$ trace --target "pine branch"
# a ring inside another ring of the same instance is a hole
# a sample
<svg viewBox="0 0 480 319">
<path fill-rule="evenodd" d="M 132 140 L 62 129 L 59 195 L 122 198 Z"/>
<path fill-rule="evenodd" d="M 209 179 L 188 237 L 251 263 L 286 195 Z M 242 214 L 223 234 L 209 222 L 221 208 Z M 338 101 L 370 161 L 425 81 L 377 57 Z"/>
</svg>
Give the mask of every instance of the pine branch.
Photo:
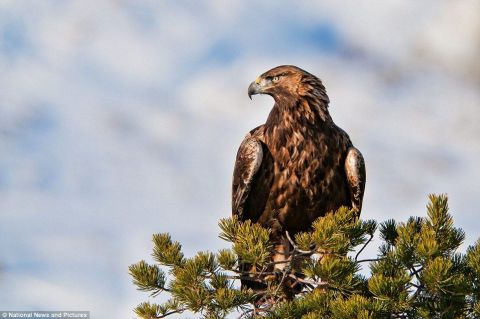
<svg viewBox="0 0 480 319">
<path fill-rule="evenodd" d="M 294 252 L 305 255 L 310 255 L 314 253 L 316 251 L 312 250 L 305 250 L 299 249 L 295 242 L 294 242 L 290 236 L 288 231 L 285 232 L 287 233 L 285 233 L 288 240 L 289 241 L 293 248 L 293 252 Z"/>
<path fill-rule="evenodd" d="M 356 260 L 357 263 L 370 262 L 376 262 L 381 260 L 385 258 L 374 258 L 372 259 L 368 259 Z"/>
<path fill-rule="evenodd" d="M 129 272 L 137 288 L 154 296 L 161 292 L 170 293 L 171 299 L 162 305 L 142 303 L 134 311 L 141 318 L 163 318 L 187 311 L 209 318 L 224 318 L 235 310 L 240 312 L 239 318 L 367 318 L 371 319 L 394 318 L 480 318 L 480 241 L 468 249 L 466 255 L 455 252 L 465 237 L 463 230 L 454 227 L 453 219 L 448 210 L 448 201 L 445 195 L 435 196 L 431 195 L 426 218 L 413 217 L 402 223 L 391 220 L 378 224 L 381 243 L 378 255 L 370 258 L 358 259 L 375 237 L 377 223 L 371 220 L 365 221 L 358 220 L 350 209 L 343 207 L 314 221 L 311 232 L 297 233 L 294 238 L 286 231 L 285 236 L 292 248 L 284 254 L 285 260 L 272 261 L 273 249 L 270 230 L 249 221 L 241 222 L 236 217 L 220 220 L 221 237 L 232 245 L 230 249 L 222 249 L 218 253 L 200 252 L 190 258 L 183 256 L 180 243 L 173 241 L 168 233 L 153 235 L 153 258 L 158 264 L 151 265 L 143 261 L 129 267 Z M 367 279 L 358 273 L 362 263 L 369 263 L 372 275 Z M 239 288 L 239 281 L 250 284 L 254 289 Z M 356 251 L 353 257 L 347 256 Z"/>
<path fill-rule="evenodd" d="M 164 314 L 160 316 L 154 317 L 157 318 L 164 318 L 170 315 L 183 313 L 185 311 L 189 309 L 186 308 L 180 308 L 182 309 L 174 310 L 167 312 Z"/>
<path fill-rule="evenodd" d="M 138 263 L 130 266 L 128 271 L 133 278 L 133 283 L 137 286 L 139 290 L 146 291 L 152 291 L 151 296 L 156 296 L 162 291 L 172 292 L 169 289 L 165 288 L 165 275 L 161 269 L 157 266 L 153 266 L 149 265 L 143 260 Z"/>
<path fill-rule="evenodd" d="M 355 257 L 355 260 L 356 262 L 359 256 L 366 247 L 373 239 L 373 234 L 371 234 L 369 238 L 366 242 L 357 253 Z"/>
</svg>

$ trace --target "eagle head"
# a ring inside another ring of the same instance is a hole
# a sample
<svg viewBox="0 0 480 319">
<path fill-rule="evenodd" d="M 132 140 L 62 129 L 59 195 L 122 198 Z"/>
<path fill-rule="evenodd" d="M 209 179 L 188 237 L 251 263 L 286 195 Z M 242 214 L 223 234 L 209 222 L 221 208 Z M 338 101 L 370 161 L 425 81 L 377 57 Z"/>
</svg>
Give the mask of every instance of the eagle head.
<svg viewBox="0 0 480 319">
<path fill-rule="evenodd" d="M 276 103 L 274 107 L 277 105 L 282 108 L 287 108 L 295 107 L 299 105 L 306 109 L 314 109 L 323 121 L 331 119 L 328 110 L 329 98 L 321 80 L 314 75 L 293 65 L 281 65 L 266 72 L 259 76 L 256 80 L 252 82 L 248 88 L 248 97 L 252 100 L 252 95 L 259 94 L 267 94 L 273 97 Z"/>
<path fill-rule="evenodd" d="M 248 95 L 251 100 L 251 95 L 260 94 L 266 94 L 270 95 L 275 99 L 282 96 L 287 97 L 298 95 L 297 90 L 301 82 L 302 77 L 309 73 L 297 67 L 288 65 L 282 65 L 274 68 L 264 73 L 251 83 L 248 89 Z"/>
<path fill-rule="evenodd" d="M 251 95 L 260 94 L 267 94 L 273 97 L 276 102 L 285 101 L 289 103 L 304 99 L 311 103 L 314 108 L 318 110 L 322 118 L 328 113 L 327 109 L 329 104 L 329 100 L 324 86 L 319 78 L 312 74 L 298 67 L 290 65 L 283 65 L 274 68 L 264 73 L 249 85 L 248 90 L 248 95 L 251 100 Z"/>
</svg>

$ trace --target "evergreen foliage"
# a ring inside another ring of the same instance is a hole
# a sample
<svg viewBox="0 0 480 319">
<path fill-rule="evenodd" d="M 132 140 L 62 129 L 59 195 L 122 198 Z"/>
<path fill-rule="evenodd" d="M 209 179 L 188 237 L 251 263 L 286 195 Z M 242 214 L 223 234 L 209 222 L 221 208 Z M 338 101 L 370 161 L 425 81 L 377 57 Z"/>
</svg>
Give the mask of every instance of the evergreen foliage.
<svg viewBox="0 0 480 319">
<path fill-rule="evenodd" d="M 202 318 L 224 318 L 234 312 L 238 318 L 300 318 L 304 319 L 323 318 L 353 319 L 398 318 L 480 318 L 480 240 L 463 254 L 457 251 L 466 236 L 462 230 L 454 227 L 452 216 L 448 213 L 448 201 L 445 195 L 431 195 L 427 207 L 427 217 L 412 217 L 406 222 L 386 221 L 378 225 L 374 220 L 361 221 L 356 218 L 354 212 L 346 208 L 341 208 L 315 221 L 312 232 L 296 234 L 293 239 L 287 234 L 293 248 L 283 271 L 273 271 L 271 257 L 273 246 L 269 239 L 270 231 L 249 221 L 241 222 L 235 218 L 222 219 L 219 224 L 221 229 L 220 238 L 230 243 L 233 248 L 223 249 L 216 253 L 200 252 L 190 258 L 184 257 L 179 242 L 173 242 L 168 234 L 157 234 L 153 236 L 153 257 L 156 263 L 152 266 L 143 261 L 129 267 L 133 282 L 140 290 L 150 292 L 153 297 L 163 292 L 170 295 L 170 299 L 162 304 L 141 303 L 134 311 L 141 318 L 161 318 L 186 311 L 191 312 Z M 378 231 L 381 243 L 377 257 L 373 259 L 361 259 L 360 255 Z M 263 283 L 266 288 L 261 290 L 240 289 L 239 279 Z M 371 274 L 368 279 L 359 274 L 362 265 L 370 265 Z M 298 284 L 292 297 L 292 290 L 287 291 L 287 282 Z M 252 266 L 247 270 L 241 269 L 239 260 Z"/>
</svg>

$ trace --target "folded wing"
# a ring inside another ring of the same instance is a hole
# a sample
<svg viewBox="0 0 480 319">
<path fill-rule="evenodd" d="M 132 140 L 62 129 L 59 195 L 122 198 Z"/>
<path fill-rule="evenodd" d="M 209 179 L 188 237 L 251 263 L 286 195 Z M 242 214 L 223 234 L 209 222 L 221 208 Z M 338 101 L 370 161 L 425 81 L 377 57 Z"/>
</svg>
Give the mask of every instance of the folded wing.
<svg viewBox="0 0 480 319">
<path fill-rule="evenodd" d="M 345 170 L 351 196 L 352 208 L 356 211 L 359 217 L 361 211 L 365 187 L 366 179 L 366 174 L 364 158 L 363 157 L 359 150 L 354 147 L 349 148 L 345 162 Z"/>
<path fill-rule="evenodd" d="M 250 219 L 255 222 L 264 210 L 270 189 L 271 183 L 271 174 L 267 174 L 273 166 L 271 156 L 263 143 L 251 134 L 248 134 L 243 141 L 240 146 L 237 154 L 233 176 L 232 195 L 232 215 L 238 216 L 240 220 Z"/>
</svg>

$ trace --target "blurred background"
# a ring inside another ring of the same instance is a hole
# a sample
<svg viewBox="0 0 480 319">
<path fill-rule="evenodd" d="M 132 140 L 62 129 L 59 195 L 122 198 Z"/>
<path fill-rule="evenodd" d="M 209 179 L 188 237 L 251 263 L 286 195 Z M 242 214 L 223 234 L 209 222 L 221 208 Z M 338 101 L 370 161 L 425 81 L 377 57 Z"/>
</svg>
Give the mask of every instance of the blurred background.
<svg viewBox="0 0 480 319">
<path fill-rule="evenodd" d="M 218 237 L 217 219 L 230 215 L 230 183 L 236 150 L 246 132 L 264 121 L 274 101 L 268 96 L 255 96 L 253 102 L 247 98 L 247 85 L 264 71 L 280 64 L 294 64 L 322 78 L 331 100 L 330 111 L 335 122 L 349 133 L 353 142 L 365 156 L 368 176 L 362 218 L 406 220 L 411 215 L 424 216 L 428 193 L 448 193 L 456 224 L 467 232 L 465 248 L 480 236 L 478 225 L 480 186 L 480 1 L 367 1 L 360 4 L 356 1 L 167 1 L 147 0 L 63 1 L 59 0 L 27 1 L 0 0 L 0 310 L 90 310 L 92 318 L 134 318 L 132 309 L 148 296 L 134 289 L 126 267 L 144 258 L 151 262 L 151 233 L 168 232 L 183 244 L 187 256 L 199 250 L 215 250 L 226 245 Z M 366 253 L 375 255 L 375 246 Z"/>
</svg>

